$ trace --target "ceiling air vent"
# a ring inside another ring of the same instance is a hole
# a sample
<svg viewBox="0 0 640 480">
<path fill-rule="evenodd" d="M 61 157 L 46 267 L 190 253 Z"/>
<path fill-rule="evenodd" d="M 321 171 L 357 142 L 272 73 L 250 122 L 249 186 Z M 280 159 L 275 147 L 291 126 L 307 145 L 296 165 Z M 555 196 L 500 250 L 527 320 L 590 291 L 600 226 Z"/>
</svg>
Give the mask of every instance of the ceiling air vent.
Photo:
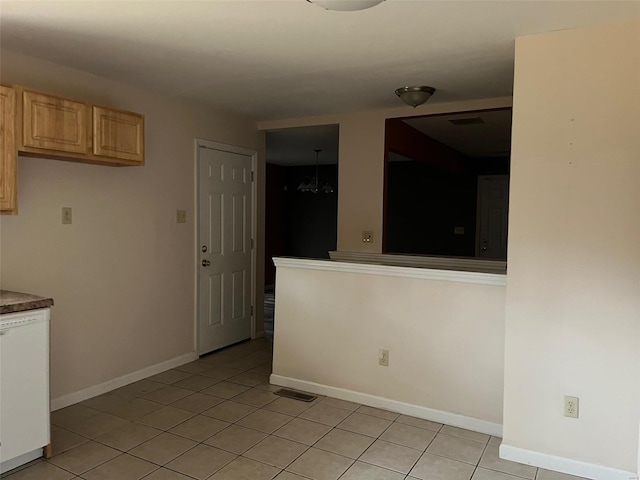
<svg viewBox="0 0 640 480">
<path fill-rule="evenodd" d="M 452 124 L 458 126 L 469 125 L 478 124 L 482 124 L 485 122 L 479 117 L 470 117 L 468 118 L 463 118 L 449 119 L 448 121 Z"/>
</svg>

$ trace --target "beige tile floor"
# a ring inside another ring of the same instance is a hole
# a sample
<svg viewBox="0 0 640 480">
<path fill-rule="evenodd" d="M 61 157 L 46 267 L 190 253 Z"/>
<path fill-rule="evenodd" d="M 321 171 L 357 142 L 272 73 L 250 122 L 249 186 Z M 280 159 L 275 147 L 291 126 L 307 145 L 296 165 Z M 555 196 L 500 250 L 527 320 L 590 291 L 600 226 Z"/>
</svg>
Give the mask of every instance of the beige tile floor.
<svg viewBox="0 0 640 480">
<path fill-rule="evenodd" d="M 270 342 L 260 339 L 231 347 L 199 360 L 52 413 L 52 439 L 54 456 L 48 460 L 40 460 L 2 476 L 10 480 L 206 480 L 305 480 L 390 480 L 411 479 L 434 480 L 574 480 L 578 478 L 498 459 L 499 438 L 327 397 L 320 397 L 310 404 L 277 396 L 268 382 L 271 365 Z"/>
</svg>

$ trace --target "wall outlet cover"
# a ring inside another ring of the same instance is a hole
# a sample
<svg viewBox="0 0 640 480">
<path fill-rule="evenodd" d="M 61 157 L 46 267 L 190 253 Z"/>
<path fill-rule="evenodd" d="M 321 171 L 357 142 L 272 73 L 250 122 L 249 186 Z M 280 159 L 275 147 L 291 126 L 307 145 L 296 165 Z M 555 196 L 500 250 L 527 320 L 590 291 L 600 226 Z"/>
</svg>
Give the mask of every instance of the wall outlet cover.
<svg viewBox="0 0 640 480">
<path fill-rule="evenodd" d="M 389 366 L 389 350 L 384 349 L 380 349 L 379 352 L 379 356 L 378 358 L 380 367 L 381 366 Z"/>
<path fill-rule="evenodd" d="M 579 398 L 571 396 L 564 396 L 564 416 L 572 418 L 579 418 Z"/>
</svg>

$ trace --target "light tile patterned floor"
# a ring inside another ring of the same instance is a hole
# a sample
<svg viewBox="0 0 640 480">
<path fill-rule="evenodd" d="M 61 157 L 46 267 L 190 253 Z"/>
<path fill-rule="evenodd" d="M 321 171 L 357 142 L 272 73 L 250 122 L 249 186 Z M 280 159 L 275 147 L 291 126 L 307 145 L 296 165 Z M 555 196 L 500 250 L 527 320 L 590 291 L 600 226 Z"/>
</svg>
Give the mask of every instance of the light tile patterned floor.
<svg viewBox="0 0 640 480">
<path fill-rule="evenodd" d="M 206 480 L 301 480 L 395 480 L 408 479 L 441 480 L 579 480 L 573 477 L 498 459 L 499 438 L 322 396 L 310 404 L 276 396 L 268 382 L 271 365 L 270 342 L 260 339 L 231 347 L 193 362 L 52 413 L 52 437 L 54 456 L 46 461 L 40 460 L 2 477 L 11 480 Z"/>
</svg>

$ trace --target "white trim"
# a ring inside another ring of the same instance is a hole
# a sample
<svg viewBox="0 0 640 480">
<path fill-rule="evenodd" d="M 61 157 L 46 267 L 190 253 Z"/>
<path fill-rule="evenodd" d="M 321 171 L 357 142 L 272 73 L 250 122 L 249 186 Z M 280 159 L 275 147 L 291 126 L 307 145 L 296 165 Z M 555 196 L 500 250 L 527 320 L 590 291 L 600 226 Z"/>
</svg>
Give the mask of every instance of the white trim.
<svg viewBox="0 0 640 480">
<path fill-rule="evenodd" d="M 604 466 L 552 455 L 528 450 L 502 443 L 499 450 L 499 454 L 500 458 L 524 464 L 538 467 L 571 475 L 597 480 L 637 480 L 639 476 L 635 473 Z"/>
<path fill-rule="evenodd" d="M 0 464 L 0 473 L 3 474 L 12 470 L 27 463 L 42 457 L 43 455 L 43 448 L 39 448 L 37 449 L 26 453 L 5 461 Z"/>
<path fill-rule="evenodd" d="M 372 275 L 410 278 L 478 284 L 497 286 L 506 286 L 506 275 L 500 274 L 443 270 L 422 268 L 402 267 L 383 265 L 375 265 L 343 262 L 280 257 L 273 257 L 274 264 L 279 268 L 293 268 L 341 272 Z"/>
<path fill-rule="evenodd" d="M 196 360 L 198 357 L 195 352 L 192 352 L 139 370 L 91 387 L 56 398 L 51 400 L 51 412 L 83 401 L 124 386 L 134 382 Z"/>
<path fill-rule="evenodd" d="M 199 178 L 199 151 L 200 147 L 249 156 L 251 157 L 252 180 L 251 182 L 252 196 L 251 236 L 253 243 L 251 250 L 251 303 L 254 307 L 251 319 L 251 339 L 259 338 L 256 331 L 257 323 L 256 319 L 257 315 L 256 295 L 257 285 L 257 214 L 258 154 L 257 150 L 221 143 L 195 137 L 195 209 L 195 250 L 195 298 L 194 321 L 194 349 L 199 355 L 198 328 L 199 302 L 199 277 L 198 273 L 199 245 Z"/>
<path fill-rule="evenodd" d="M 355 391 L 316 383 L 283 376 L 271 373 L 269 380 L 271 384 L 331 397 L 353 402 L 372 407 L 379 408 L 432 421 L 466 429 L 498 437 L 502 437 L 502 425 L 483 420 L 412 404 Z"/>
<path fill-rule="evenodd" d="M 503 260 L 455 257 L 443 257 L 420 255 L 409 255 L 374 253 L 360 252 L 330 251 L 329 255 L 332 260 L 350 262 L 369 264 L 379 264 L 393 266 L 420 268 L 425 268 L 486 273 L 501 274 L 506 274 L 507 262 Z"/>
</svg>

